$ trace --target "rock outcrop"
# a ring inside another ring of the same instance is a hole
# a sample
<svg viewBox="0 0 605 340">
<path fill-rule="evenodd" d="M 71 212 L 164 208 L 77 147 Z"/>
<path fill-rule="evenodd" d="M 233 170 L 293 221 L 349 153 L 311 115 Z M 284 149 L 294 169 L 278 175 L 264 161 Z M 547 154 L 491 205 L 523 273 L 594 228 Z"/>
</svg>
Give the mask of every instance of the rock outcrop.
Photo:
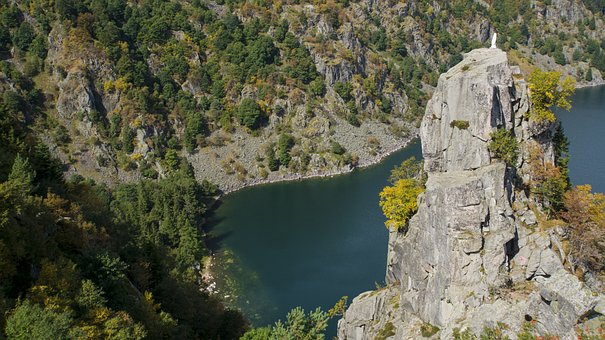
<svg viewBox="0 0 605 340">
<path fill-rule="evenodd" d="M 420 131 L 427 175 L 426 191 L 418 197 L 418 210 L 405 231 L 390 231 L 386 279 L 387 287 L 380 291 L 365 293 L 355 298 L 339 324 L 338 339 L 418 338 L 421 324 L 430 324 L 441 329 L 434 337 L 451 338 L 455 328 L 480 332 L 486 327 L 505 325 L 504 331 L 514 338 L 528 321 L 536 334 L 551 334 L 565 339 L 574 337 L 576 324 L 584 317 L 600 315 L 594 310 L 599 298 L 563 266 L 561 240 L 555 228 L 545 228 L 537 222 L 538 207 L 528 198 L 522 179 L 529 176 L 529 149 L 540 147 L 547 161 L 554 162 L 552 139 L 554 124 L 536 126 L 527 119 L 529 104 L 526 86 L 515 67 L 510 67 L 506 53 L 497 49 L 478 49 L 466 54 L 463 61 L 441 76 L 436 90 L 427 107 Z M 521 155 L 516 168 L 491 157 L 488 147 L 492 132 L 499 128 L 510 130 L 520 143 Z"/>
</svg>

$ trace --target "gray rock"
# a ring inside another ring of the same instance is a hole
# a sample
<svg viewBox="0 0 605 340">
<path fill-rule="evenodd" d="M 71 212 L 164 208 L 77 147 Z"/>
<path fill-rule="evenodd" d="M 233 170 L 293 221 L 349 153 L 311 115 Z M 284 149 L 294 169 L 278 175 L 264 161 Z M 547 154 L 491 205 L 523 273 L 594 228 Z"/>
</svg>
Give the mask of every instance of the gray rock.
<svg viewBox="0 0 605 340">
<path fill-rule="evenodd" d="M 552 125 L 537 128 L 523 118 L 529 107 L 526 85 L 523 81 L 515 82 L 512 75 L 518 71 L 510 69 L 505 52 L 498 50 L 479 49 L 466 54 L 464 60 L 441 76 L 433 98 L 429 101 L 420 131 L 428 180 L 425 191 L 418 199 L 418 211 L 410 220 L 406 232 L 391 231 L 389 236 L 386 281 L 394 287 L 388 289 L 390 295 L 394 290 L 400 297 L 399 309 L 385 311 L 382 292 L 365 293 L 354 299 L 345 316 L 339 323 L 338 339 L 369 339 L 374 337 L 387 322 L 392 322 L 399 338 L 417 338 L 417 320 L 439 326 L 441 339 L 451 338 L 454 328 L 470 328 L 477 332 L 502 322 L 508 325 L 506 333 L 514 338 L 528 318 L 538 321 L 536 329 L 541 334 L 548 333 L 564 338 L 572 338 L 577 321 L 597 304 L 596 298 L 576 277 L 565 270 L 558 255 L 551 247 L 561 248 L 557 236 L 526 227 L 538 223 L 536 216 L 528 206 L 531 201 L 515 184 L 514 175 L 529 176 L 527 161 L 529 144 L 538 144 L 545 153 L 547 162 L 553 160 Z M 513 131 L 521 146 L 520 168 L 512 169 L 491 157 L 487 145 L 495 128 L 505 128 Z"/>
</svg>

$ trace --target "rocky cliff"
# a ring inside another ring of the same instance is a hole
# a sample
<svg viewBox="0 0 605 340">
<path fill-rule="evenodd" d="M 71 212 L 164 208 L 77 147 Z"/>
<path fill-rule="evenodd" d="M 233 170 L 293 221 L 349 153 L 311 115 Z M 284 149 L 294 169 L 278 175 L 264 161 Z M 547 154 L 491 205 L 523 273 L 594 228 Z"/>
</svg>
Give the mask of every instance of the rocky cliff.
<svg viewBox="0 0 605 340">
<path fill-rule="evenodd" d="M 550 334 L 565 339 L 573 339 L 578 322 L 600 317 L 600 296 L 589 289 L 565 268 L 560 227 L 540 224 L 541 209 L 533 203 L 525 184 L 530 175 L 530 149 L 541 148 L 545 162 L 553 162 L 553 124 L 538 126 L 526 118 L 530 106 L 526 84 L 515 67 L 510 66 L 506 53 L 498 49 L 477 49 L 465 55 L 463 61 L 440 76 L 436 90 L 426 109 L 420 130 L 427 180 L 426 191 L 418 197 L 418 211 L 410 221 L 407 231 L 390 231 L 386 276 L 387 286 L 380 290 L 364 293 L 354 299 L 339 324 L 338 339 L 413 338 L 421 337 L 421 329 L 438 331 L 433 337 L 451 338 L 456 328 L 478 334 L 486 327 L 498 328 L 513 337 L 530 327 L 533 334 Z M 521 154 L 515 168 L 493 158 L 488 149 L 492 134 L 498 127 L 510 130 L 519 142 Z"/>
</svg>

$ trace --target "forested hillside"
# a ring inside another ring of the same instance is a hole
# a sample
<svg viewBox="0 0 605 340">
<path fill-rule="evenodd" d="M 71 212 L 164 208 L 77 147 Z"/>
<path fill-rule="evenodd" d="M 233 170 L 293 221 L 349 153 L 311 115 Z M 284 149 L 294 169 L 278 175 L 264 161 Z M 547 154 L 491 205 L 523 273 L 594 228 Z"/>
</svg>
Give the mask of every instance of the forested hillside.
<svg viewBox="0 0 605 340">
<path fill-rule="evenodd" d="M 551 0 L 455 1 L 303 1 L 49 0 L 0 0 L 0 325 L 9 337 L 37 338 L 43 333 L 53 338 L 69 336 L 140 338 L 235 338 L 248 328 L 244 318 L 201 290 L 201 258 L 206 254 L 201 237 L 206 209 L 220 189 L 224 191 L 262 180 L 342 171 L 374 161 L 416 135 L 422 113 L 441 72 L 460 61 L 464 52 L 486 45 L 494 32 L 498 32 L 498 44 L 524 72 L 536 65 L 575 76 L 580 84 L 602 84 L 605 67 L 604 1 Z M 31 333 L 23 334 L 25 324 Z"/>
<path fill-rule="evenodd" d="M 75 174 L 68 181 L 62 178 L 62 166 L 26 124 L 28 118 L 20 111 L 20 107 L 27 106 L 36 114 L 36 91 L 24 91 L 25 99 L 10 91 L 5 92 L 0 107 L 0 277 L 0 328 L 10 338 L 28 339 L 101 338 L 139 339 L 146 336 L 150 338 L 236 338 L 246 329 L 247 323 L 239 312 L 227 310 L 217 299 L 202 292 L 201 258 L 206 254 L 199 229 L 208 203 L 212 201 L 216 188 L 207 182 L 197 183 L 187 163 L 175 164 L 175 169 L 160 181 L 143 180 L 135 184 L 122 184 L 111 189 Z"/>
<path fill-rule="evenodd" d="M 499 33 L 498 43 L 525 72 L 534 64 L 549 69 L 559 69 L 578 78 L 580 84 L 600 83 L 605 66 L 602 1 L 566 1 L 531 2 L 527 0 L 485 1 L 318 1 L 307 3 L 296 1 L 195 1 L 51 0 L 0 1 L 1 87 L 23 96 L 31 90 L 36 95 L 23 101 L 19 107 L 42 140 L 68 164 L 68 171 L 108 183 L 124 180 L 165 177 L 182 157 L 190 160 L 197 179 L 209 179 L 226 190 L 264 179 L 276 179 L 292 173 L 311 174 L 340 171 L 376 160 L 381 154 L 395 149 L 416 133 L 419 119 L 439 73 L 461 60 L 461 53 L 486 44 L 494 31 Z"/>
</svg>

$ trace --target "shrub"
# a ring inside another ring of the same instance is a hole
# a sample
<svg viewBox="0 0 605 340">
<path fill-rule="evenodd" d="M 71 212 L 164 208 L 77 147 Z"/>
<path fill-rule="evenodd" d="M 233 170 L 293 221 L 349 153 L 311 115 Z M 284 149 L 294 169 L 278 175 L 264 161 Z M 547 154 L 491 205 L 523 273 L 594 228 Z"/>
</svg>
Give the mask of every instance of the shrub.
<svg viewBox="0 0 605 340">
<path fill-rule="evenodd" d="M 127 125 L 123 127 L 122 132 L 122 136 L 121 136 L 123 144 L 122 144 L 124 152 L 131 153 L 134 151 L 134 146 L 135 134 L 133 130 L 128 126 Z"/>
<path fill-rule="evenodd" d="M 459 129 L 462 130 L 467 130 L 470 125 L 468 121 L 462 120 L 454 120 L 450 122 L 450 127 L 454 128 L 454 127 Z"/>
<path fill-rule="evenodd" d="M 331 141 L 330 146 L 330 148 L 331 152 L 337 155 L 343 155 L 346 151 L 344 147 L 339 143 L 335 141 Z"/>
<path fill-rule="evenodd" d="M 13 41 L 16 46 L 23 51 L 27 50 L 30 45 L 36 36 L 35 32 L 32 26 L 28 23 L 24 21 L 15 32 L 13 37 Z"/>
<path fill-rule="evenodd" d="M 383 340 L 387 339 L 396 335 L 395 328 L 392 322 L 387 322 L 380 330 L 376 337 L 376 340 Z"/>
<path fill-rule="evenodd" d="M 420 328 L 422 336 L 427 338 L 432 336 L 438 332 L 439 332 L 440 328 L 429 323 L 423 323 Z"/>
<path fill-rule="evenodd" d="M 252 130 L 258 129 L 261 123 L 262 116 L 262 112 L 260 107 L 258 103 L 254 100 L 250 98 L 246 98 L 242 100 L 240 105 L 237 111 L 237 114 L 240 124 Z"/>
<path fill-rule="evenodd" d="M 530 96 L 532 104 L 532 108 L 530 111 L 530 119 L 539 122 L 554 122 L 556 118 L 550 107 L 555 106 L 568 110 L 572 107 L 569 98 L 575 91 L 575 81 L 572 77 L 567 77 L 562 81 L 560 81 L 561 73 L 553 71 L 551 72 L 545 72 L 537 68 L 532 71 L 529 80 L 529 84 Z"/>
<path fill-rule="evenodd" d="M 38 305 L 30 302 L 27 300 L 18 306 L 7 319 L 6 329 L 6 333 L 9 338 L 20 339 L 32 339 L 39 338 L 50 339 L 75 338 L 83 335 L 80 328 L 75 327 L 73 318 L 68 313 L 56 313 L 51 310 L 46 308 L 42 308 Z"/>
<path fill-rule="evenodd" d="M 361 123 L 358 118 L 356 114 L 352 113 L 351 113 L 346 116 L 346 118 L 347 122 L 353 126 L 358 127 L 360 127 Z"/>
<path fill-rule="evenodd" d="M 309 87 L 310 92 L 315 96 L 319 97 L 323 97 L 325 95 L 325 91 L 326 89 L 325 84 L 323 80 L 320 76 L 314 80 L 310 82 Z"/>
<path fill-rule="evenodd" d="M 550 162 L 545 161 L 543 151 L 538 145 L 530 149 L 530 163 L 532 177 L 531 182 L 531 192 L 537 196 L 543 203 L 551 214 L 563 208 L 563 196 L 568 186 L 567 178 L 565 177 L 560 168 Z"/>
<path fill-rule="evenodd" d="M 563 198 L 565 210 L 561 215 L 569 225 L 570 232 L 569 237 L 572 260 L 574 265 L 580 264 L 592 270 L 600 271 L 604 269 L 605 249 L 602 244 L 605 240 L 605 196 L 600 193 L 591 193 L 592 189 L 590 185 L 582 185 L 574 188 L 564 194 Z"/>
<path fill-rule="evenodd" d="M 267 164 L 270 171 L 276 171 L 278 170 L 280 165 L 279 160 L 275 158 L 274 145 L 270 145 L 266 150 L 266 154 Z"/>
<path fill-rule="evenodd" d="M 278 141 L 278 156 L 280 164 L 286 166 L 290 163 L 291 158 L 290 151 L 293 146 L 295 142 L 293 136 L 283 133 L 280 137 Z"/>
<path fill-rule="evenodd" d="M 391 174 L 389 178 L 389 183 L 395 184 L 398 180 L 405 179 L 414 179 L 420 181 L 421 185 L 424 186 L 427 176 L 423 169 L 424 163 L 422 160 L 418 160 L 414 157 L 410 157 L 404 161 L 398 166 L 394 167 L 391 171 Z"/>
<path fill-rule="evenodd" d="M 398 230 L 402 230 L 410 219 L 418 209 L 417 200 L 417 196 L 424 191 L 423 186 L 416 179 L 403 179 L 397 181 L 394 185 L 385 187 L 380 194 L 380 206 L 387 220 L 384 225 L 388 228 L 394 228 Z"/>
<path fill-rule="evenodd" d="M 336 82 L 334 85 L 334 89 L 341 98 L 346 102 L 347 102 L 353 99 L 352 95 L 351 94 L 352 90 L 352 86 L 350 83 L 346 82 Z"/>
<path fill-rule="evenodd" d="M 510 166 L 514 166 L 517 161 L 519 151 L 518 142 L 512 132 L 503 128 L 498 129 L 490 135 L 492 139 L 488 145 L 488 148 L 494 158 L 497 158 L 503 161 Z"/>
</svg>

